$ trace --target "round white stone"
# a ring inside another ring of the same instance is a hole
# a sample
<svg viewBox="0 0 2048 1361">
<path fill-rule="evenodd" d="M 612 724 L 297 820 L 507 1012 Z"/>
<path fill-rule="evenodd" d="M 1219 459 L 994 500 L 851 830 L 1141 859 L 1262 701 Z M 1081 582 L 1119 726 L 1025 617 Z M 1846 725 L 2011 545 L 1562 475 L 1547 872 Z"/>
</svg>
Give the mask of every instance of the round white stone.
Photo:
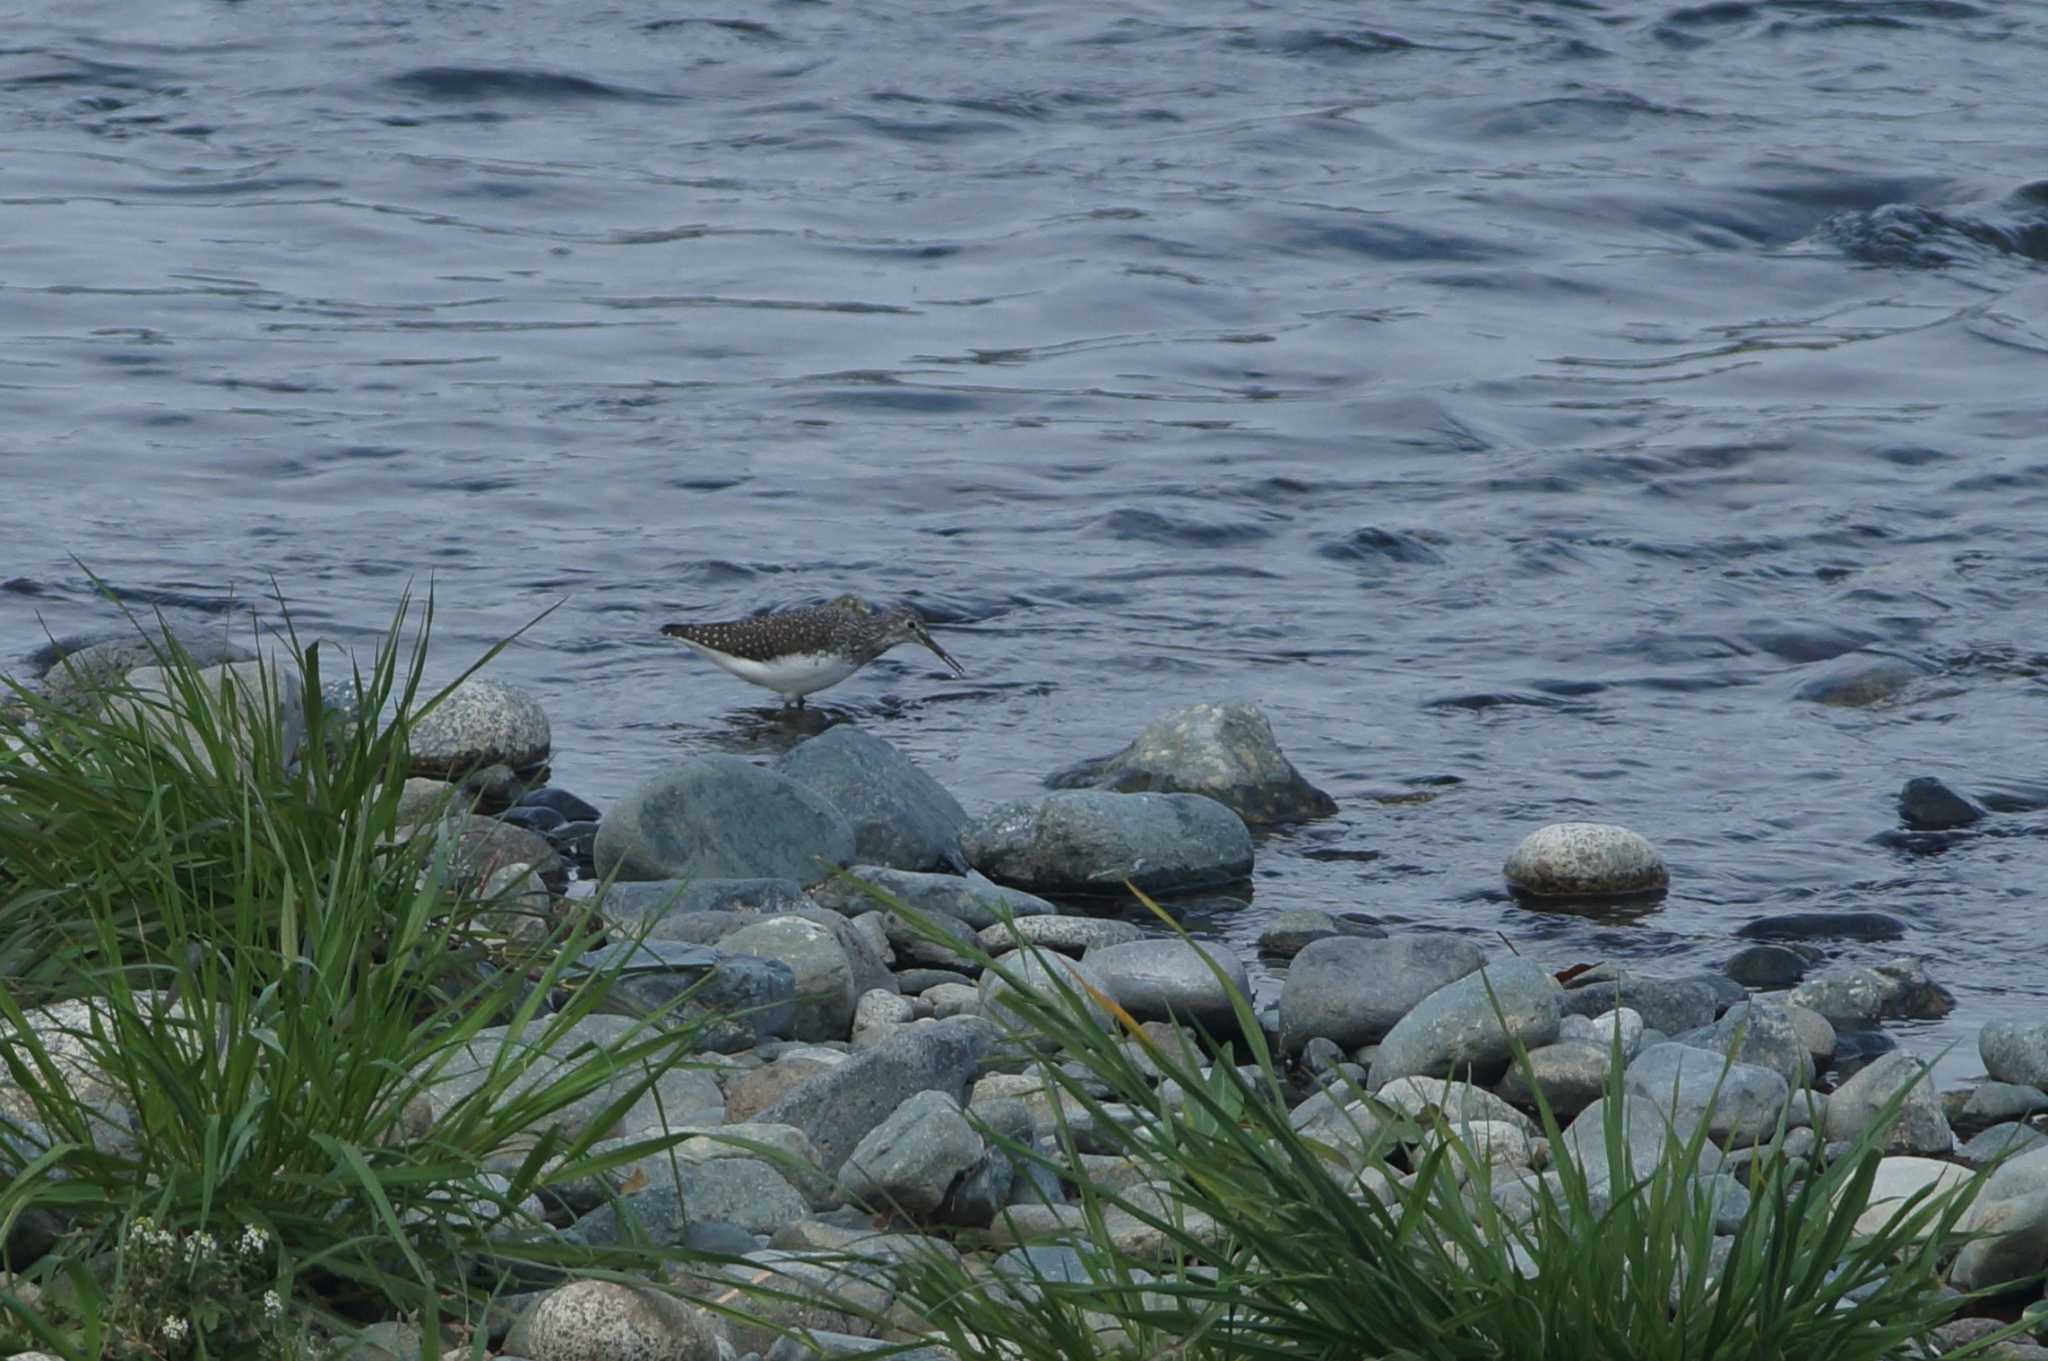
<svg viewBox="0 0 2048 1361">
<path fill-rule="evenodd" d="M 1503 870 L 1511 886 L 1535 896 L 1599 896 L 1644 892 L 1667 887 L 1669 876 L 1661 854 L 1647 839 L 1623 827 L 1605 823 L 1571 822 L 1546 825 L 1524 838 L 1508 859 Z"/>
</svg>

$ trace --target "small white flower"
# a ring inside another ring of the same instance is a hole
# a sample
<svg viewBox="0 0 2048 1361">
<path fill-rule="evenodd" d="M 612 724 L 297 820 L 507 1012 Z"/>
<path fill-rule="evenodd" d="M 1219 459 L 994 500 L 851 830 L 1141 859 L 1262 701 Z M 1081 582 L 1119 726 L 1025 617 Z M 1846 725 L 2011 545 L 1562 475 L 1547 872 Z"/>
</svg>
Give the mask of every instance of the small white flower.
<svg viewBox="0 0 2048 1361">
<path fill-rule="evenodd" d="M 240 1255 L 250 1258 L 260 1257 L 267 1249 L 269 1244 L 269 1235 L 259 1227 L 251 1225 L 244 1228 L 237 1242 L 237 1250 Z"/>
<path fill-rule="evenodd" d="M 218 1241 L 211 1232 L 201 1231 L 191 1236 L 187 1243 L 187 1253 L 195 1260 L 217 1255 L 219 1248 Z"/>
<path fill-rule="evenodd" d="M 262 1300 L 262 1308 L 265 1319 L 269 1321 L 275 1321 L 282 1317 L 284 1310 L 283 1302 L 275 1289 L 265 1290 Z"/>
<path fill-rule="evenodd" d="M 190 1327 L 188 1320 L 178 1316 L 166 1316 L 161 1322 L 159 1331 L 166 1340 L 173 1343 L 180 1343 L 189 1335 Z"/>
</svg>

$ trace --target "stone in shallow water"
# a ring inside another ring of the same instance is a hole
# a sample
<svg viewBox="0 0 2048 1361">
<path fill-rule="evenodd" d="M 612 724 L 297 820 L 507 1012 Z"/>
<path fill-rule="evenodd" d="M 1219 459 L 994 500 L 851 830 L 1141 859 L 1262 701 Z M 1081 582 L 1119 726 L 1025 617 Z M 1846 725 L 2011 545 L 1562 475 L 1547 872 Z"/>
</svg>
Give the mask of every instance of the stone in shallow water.
<svg viewBox="0 0 2048 1361">
<path fill-rule="evenodd" d="M 1295 956 L 1314 941 L 1337 936 L 1384 938 L 1389 932 L 1376 924 L 1312 909 L 1289 909 L 1277 913 L 1266 922 L 1259 939 L 1259 949 L 1264 953 L 1285 957 Z"/>
<path fill-rule="evenodd" d="M 441 702 L 415 722 L 410 735 L 411 773 L 438 778 L 457 778 L 482 767 L 500 763 L 518 772 L 545 763 L 550 753 L 551 735 L 548 720 L 537 698 L 523 689 L 472 676 L 458 684 Z"/>
<path fill-rule="evenodd" d="M 1756 940 L 1850 939 L 1869 941 L 1885 941 L 1903 938 L 1907 923 L 1892 915 L 1871 911 L 1817 911 L 1775 914 L 1745 923 L 1736 933 L 1741 938 Z"/>
<path fill-rule="evenodd" d="M 1739 950 L 1723 967 L 1724 973 L 1734 981 L 1747 987 L 1764 988 L 1789 988 L 1801 982 L 1811 962 L 1803 954 L 1788 947 L 1771 944 L 1758 944 Z"/>
<path fill-rule="evenodd" d="M 1655 891 L 1668 886 L 1668 872 L 1661 855 L 1649 841 L 1625 828 L 1605 823 L 1571 822 L 1550 824 L 1526 836 L 1505 863 L 1504 874 L 1513 888 L 1538 897 L 1612 896 Z"/>
<path fill-rule="evenodd" d="M 1124 750 L 1112 756 L 1080 763 L 1048 778 L 1047 785 L 1056 788 L 1098 788 L 1124 792 L 1194 793 L 1209 797 L 1236 811 L 1248 824 L 1263 825 L 1324 816 L 1337 810 L 1333 798 L 1308 783 L 1279 749 L 1266 716 L 1254 706 L 1241 703 L 1204 703 L 1171 712 L 1154 721 Z"/>
<path fill-rule="evenodd" d="M 1824 674 L 1806 681 L 1794 692 L 1797 700 L 1833 707 L 1868 707 L 1894 700 L 1931 670 L 1917 663 L 1891 657 L 1852 655 Z"/>
<path fill-rule="evenodd" d="M 229 640 L 225 629 L 207 631 L 171 629 L 166 636 L 151 629 L 148 637 L 134 628 L 125 628 L 96 637 L 62 640 L 35 688 L 43 699 L 73 711 L 89 708 L 94 694 L 118 684 L 137 669 L 159 667 L 171 646 L 182 650 L 193 666 L 202 668 L 257 660 L 254 652 Z M 33 662 L 52 650 L 47 647 Z"/>
<path fill-rule="evenodd" d="M 598 874 L 631 880 L 718 878 L 788 878 L 807 885 L 824 878 L 855 859 L 855 835 L 847 820 L 814 791 L 736 756 L 718 755 L 690 760 L 643 783 L 617 804 L 602 820 L 594 852 Z"/>
<path fill-rule="evenodd" d="M 1953 830 L 1976 823 L 1986 816 L 1984 810 L 1934 777 L 1917 777 L 1907 781 L 1900 794 L 1898 803 L 1901 822 L 1908 828 L 1927 831 Z"/>
<path fill-rule="evenodd" d="M 848 820 L 855 834 L 857 858 L 863 863 L 911 871 L 967 868 L 957 835 L 968 816 L 949 792 L 889 743 L 850 724 L 841 723 L 798 745 L 776 763 L 775 770 L 819 794 Z"/>
<path fill-rule="evenodd" d="M 1997 1081 L 2048 1089 L 2048 1024 L 1994 1020 L 1984 1024 L 1979 1033 L 1979 1050 L 1986 1072 Z"/>
<path fill-rule="evenodd" d="M 1085 789 L 1057 792 L 1039 800 L 1002 804 L 963 829 L 962 843 L 973 866 L 993 879 L 1042 893 L 1124 893 L 1125 880 L 1145 892 L 1176 892 L 1243 880 L 1252 870 L 1253 850 L 1249 829 L 1237 814 L 1213 800 L 1195 794 L 1119 794 Z"/>
</svg>

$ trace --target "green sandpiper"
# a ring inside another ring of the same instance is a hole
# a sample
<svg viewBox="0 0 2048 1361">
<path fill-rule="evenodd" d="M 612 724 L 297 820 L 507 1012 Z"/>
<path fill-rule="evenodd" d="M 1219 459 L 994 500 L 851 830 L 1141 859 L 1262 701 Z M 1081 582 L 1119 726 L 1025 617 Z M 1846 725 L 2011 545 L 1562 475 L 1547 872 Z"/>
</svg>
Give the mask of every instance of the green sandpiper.
<svg viewBox="0 0 2048 1361">
<path fill-rule="evenodd" d="M 730 674 L 783 695 L 785 702 L 802 709 L 805 696 L 839 683 L 888 650 L 904 642 L 920 642 L 961 677 L 965 669 L 934 640 L 920 615 L 908 608 L 880 611 L 850 593 L 821 606 L 770 613 L 735 621 L 698 624 L 667 624 L 661 634 L 676 638 Z"/>
</svg>

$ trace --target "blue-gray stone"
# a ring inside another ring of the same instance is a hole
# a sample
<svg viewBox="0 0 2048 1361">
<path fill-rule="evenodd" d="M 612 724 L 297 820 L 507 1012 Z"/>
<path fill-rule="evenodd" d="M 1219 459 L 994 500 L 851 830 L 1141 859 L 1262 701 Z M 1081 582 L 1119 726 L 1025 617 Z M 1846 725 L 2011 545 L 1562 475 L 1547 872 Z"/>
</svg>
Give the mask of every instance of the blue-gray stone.
<svg viewBox="0 0 2048 1361">
<path fill-rule="evenodd" d="M 752 1117 L 755 1123 L 792 1125 L 805 1133 L 819 1152 L 819 1169 L 835 1175 L 860 1141 L 916 1092 L 931 1090 L 961 1098 L 990 1045 L 993 1031 L 977 1018 L 958 1018 L 912 1027 L 809 1078 Z"/>
<path fill-rule="evenodd" d="M 1121 794 L 1089 790 L 1055 792 L 1041 800 L 1002 804 L 963 829 L 962 843 L 973 865 L 993 879 L 1043 893 L 1123 893 L 1125 880 L 1145 892 L 1174 892 L 1238 881 L 1250 875 L 1254 854 L 1249 830 L 1239 815 L 1213 800 L 1195 794 Z"/>
<path fill-rule="evenodd" d="M 597 1010 L 614 1014 L 647 1015 L 687 994 L 688 1000 L 669 1014 L 677 1024 L 697 1023 L 701 1048 L 716 1052 L 737 1052 L 753 1048 L 764 1040 L 792 1036 L 796 1007 L 796 972 L 782 960 L 723 952 L 706 946 L 650 939 L 642 941 L 620 940 L 587 954 L 577 963 L 590 973 L 617 970 Z"/>
<path fill-rule="evenodd" d="M 598 874 L 632 880 L 687 878 L 784 878 L 814 884 L 855 859 L 855 835 L 848 821 L 815 791 L 736 756 L 716 755 L 693 759 L 643 783 L 607 813 L 600 826 L 594 853 Z"/>
<path fill-rule="evenodd" d="M 793 911 L 809 905 L 801 885 L 789 878 L 753 878 L 741 879 L 703 878 L 690 880 L 613 881 L 603 894 L 599 909 L 606 921 L 627 935 L 639 924 L 713 911 L 754 911 L 769 914 Z"/>
<path fill-rule="evenodd" d="M 1665 1113 L 1682 1139 L 1705 1121 L 1710 1139 L 1753 1143 L 1772 1134 L 1790 1096 L 1790 1086 L 1780 1074 L 1754 1064 L 1731 1061 L 1723 1054 L 1669 1041 L 1646 1048 L 1629 1063 L 1622 1080 L 1631 1099 L 1649 1103 Z"/>
<path fill-rule="evenodd" d="M 1559 1029 L 1562 989 L 1548 970 L 1531 960 L 1510 959 L 1490 964 L 1440 988 L 1421 1001 L 1393 1027 L 1381 1043 L 1370 1067 L 1369 1086 L 1375 1090 L 1398 1078 L 1410 1076 L 1445 1077 L 1473 1072 L 1476 1080 L 1492 1081 L 1508 1064 L 1516 1044 L 1530 1050 L 1553 1042 Z"/>
<path fill-rule="evenodd" d="M 1251 990 L 1245 963 L 1226 946 L 1175 938 L 1146 939 L 1091 948 L 1083 958 L 1111 998 L 1138 1020 L 1194 1022 L 1213 1034 L 1236 1030 L 1238 1023 L 1231 998 L 1249 998 Z"/>
<path fill-rule="evenodd" d="M 862 863 L 913 871 L 941 869 L 964 871 L 968 866 L 959 841 L 959 830 L 967 821 L 966 812 L 946 789 L 890 744 L 850 724 L 838 724 L 796 746 L 775 765 L 776 771 L 818 793 L 847 819 L 855 832 L 855 857 Z"/>
<path fill-rule="evenodd" d="M 874 889 L 912 911 L 955 918 L 978 932 L 1007 918 L 1056 914 L 1056 906 L 1042 897 L 995 883 L 976 871 L 963 875 L 906 871 L 871 865 L 854 865 L 841 875 L 815 886 L 809 894 L 818 904 L 853 916 L 884 906 L 868 889 Z"/>
<path fill-rule="evenodd" d="M 1279 1004 L 1282 1048 L 1297 1053 L 1312 1037 L 1325 1037 L 1347 1051 L 1381 1040 L 1417 1005 L 1440 988 L 1479 969 L 1485 962 L 1484 952 L 1468 939 L 1443 932 L 1420 932 L 1384 938 L 1333 936 L 1309 942 L 1294 959 L 1283 982 Z"/>
</svg>

